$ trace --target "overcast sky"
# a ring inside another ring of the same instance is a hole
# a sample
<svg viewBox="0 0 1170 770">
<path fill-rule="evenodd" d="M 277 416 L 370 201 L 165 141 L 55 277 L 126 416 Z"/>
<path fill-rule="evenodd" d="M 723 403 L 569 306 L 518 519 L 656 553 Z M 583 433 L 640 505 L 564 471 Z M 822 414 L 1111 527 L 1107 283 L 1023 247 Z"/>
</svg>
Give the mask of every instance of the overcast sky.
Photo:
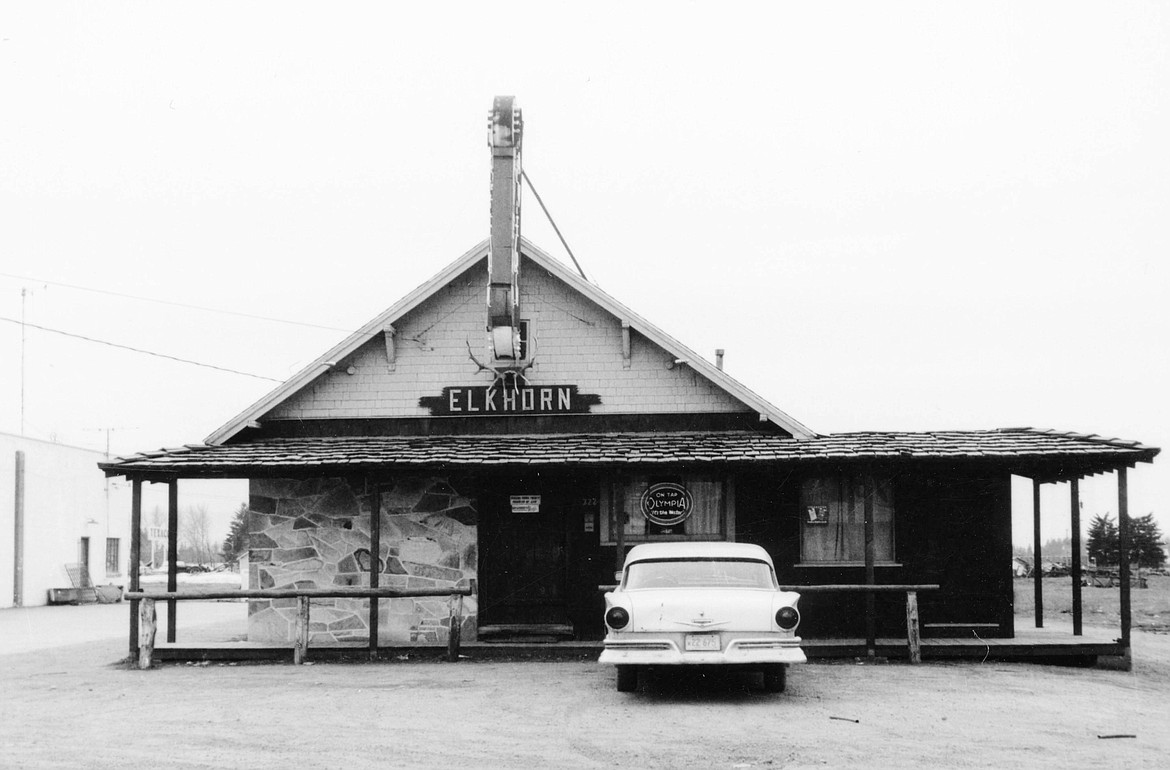
<svg viewBox="0 0 1170 770">
<path fill-rule="evenodd" d="M 9 3 L 0 11 L 0 316 L 282 381 L 488 235 L 488 156 L 484 132 L 493 95 L 515 94 L 526 118 L 524 165 L 578 258 L 602 288 L 705 356 L 723 346 L 728 372 L 817 432 L 1030 426 L 1099 433 L 1168 447 L 1170 135 L 1170 10 L 1162 3 L 847 3 L 778 8 L 774 3 L 445 4 L 406 11 L 381 4 Z M 0 320 L 0 432 L 20 433 L 28 435 L 101 448 L 108 428 L 115 454 L 199 441 L 272 388 L 274 383 L 26 328 L 23 367 L 20 326 Z M 1159 511 L 1166 531 L 1170 460 L 1131 473 L 1131 514 Z M 523 233 L 556 256 L 566 255 L 531 196 L 524 199 Z M 1086 514 L 1117 512 L 1111 477 L 1086 484 Z M 1045 537 L 1067 534 L 1067 503 L 1045 498 Z M 312 326 L 204 312 L 166 302 L 222 309 Z M 153 298 L 153 303 L 60 285 Z"/>
</svg>

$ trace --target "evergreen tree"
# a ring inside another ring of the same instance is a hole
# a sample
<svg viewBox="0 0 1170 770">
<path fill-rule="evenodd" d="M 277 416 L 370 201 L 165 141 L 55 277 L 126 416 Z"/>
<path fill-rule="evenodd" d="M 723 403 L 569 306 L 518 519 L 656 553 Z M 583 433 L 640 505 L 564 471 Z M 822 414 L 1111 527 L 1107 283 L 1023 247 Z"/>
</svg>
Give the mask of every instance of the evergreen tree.
<svg viewBox="0 0 1170 770">
<path fill-rule="evenodd" d="M 236 511 L 230 524 L 228 533 L 223 542 L 222 551 L 224 562 L 230 564 L 235 564 L 248 551 L 248 530 L 247 521 L 248 507 L 247 503 L 242 503 Z"/>
<path fill-rule="evenodd" d="M 1129 558 L 1130 562 L 1144 568 L 1160 568 L 1166 561 L 1165 553 L 1161 547 L 1163 535 L 1152 513 L 1130 520 L 1129 535 Z M 1087 543 L 1088 554 L 1098 566 L 1119 564 L 1120 543 L 1118 527 L 1111 517 L 1098 515 L 1094 518 L 1090 525 Z"/>
<path fill-rule="evenodd" d="M 1155 569 L 1160 567 L 1166 562 L 1166 555 L 1160 546 L 1163 536 L 1151 512 L 1144 516 L 1131 520 L 1130 533 L 1130 559 L 1140 567 Z"/>
<path fill-rule="evenodd" d="M 1089 557 L 1098 566 L 1118 564 L 1119 544 L 1117 527 L 1109 514 L 1095 516 L 1090 525 L 1087 540 L 1087 552 Z"/>
</svg>

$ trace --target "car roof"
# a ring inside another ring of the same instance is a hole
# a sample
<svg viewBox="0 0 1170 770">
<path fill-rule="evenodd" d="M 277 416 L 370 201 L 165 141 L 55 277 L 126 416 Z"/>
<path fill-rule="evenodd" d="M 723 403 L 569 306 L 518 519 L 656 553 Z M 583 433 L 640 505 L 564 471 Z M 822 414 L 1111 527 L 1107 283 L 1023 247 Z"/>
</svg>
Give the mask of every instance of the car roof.
<svg viewBox="0 0 1170 770">
<path fill-rule="evenodd" d="M 762 561 L 772 566 L 773 562 L 767 551 L 758 545 L 744 543 L 722 542 L 661 542 L 635 545 L 628 553 L 625 560 L 627 566 L 636 561 L 664 559 L 745 559 Z"/>
</svg>

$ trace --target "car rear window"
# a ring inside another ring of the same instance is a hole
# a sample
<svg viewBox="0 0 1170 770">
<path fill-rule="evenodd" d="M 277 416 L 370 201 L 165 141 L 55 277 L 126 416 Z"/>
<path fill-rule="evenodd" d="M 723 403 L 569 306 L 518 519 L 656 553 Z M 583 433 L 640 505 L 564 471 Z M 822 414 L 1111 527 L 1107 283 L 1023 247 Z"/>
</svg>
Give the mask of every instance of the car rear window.
<svg viewBox="0 0 1170 770">
<path fill-rule="evenodd" d="M 627 590 L 652 588 L 693 587 L 733 587 L 773 589 L 777 586 L 772 571 L 767 563 L 751 560 L 727 559 L 664 559 L 634 562 L 627 568 L 624 585 Z"/>
</svg>

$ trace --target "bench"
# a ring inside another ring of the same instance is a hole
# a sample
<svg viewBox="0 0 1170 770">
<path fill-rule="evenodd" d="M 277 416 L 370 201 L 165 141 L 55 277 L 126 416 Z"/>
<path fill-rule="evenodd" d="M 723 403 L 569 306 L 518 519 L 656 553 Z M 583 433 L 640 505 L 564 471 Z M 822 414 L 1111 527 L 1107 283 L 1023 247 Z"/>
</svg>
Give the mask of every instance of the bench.
<svg viewBox="0 0 1170 770">
<path fill-rule="evenodd" d="M 999 629 L 1000 624 L 993 622 L 933 622 L 923 624 L 923 631 L 939 631 L 946 632 L 965 631 L 969 630 L 978 636 L 978 629 Z"/>
</svg>

